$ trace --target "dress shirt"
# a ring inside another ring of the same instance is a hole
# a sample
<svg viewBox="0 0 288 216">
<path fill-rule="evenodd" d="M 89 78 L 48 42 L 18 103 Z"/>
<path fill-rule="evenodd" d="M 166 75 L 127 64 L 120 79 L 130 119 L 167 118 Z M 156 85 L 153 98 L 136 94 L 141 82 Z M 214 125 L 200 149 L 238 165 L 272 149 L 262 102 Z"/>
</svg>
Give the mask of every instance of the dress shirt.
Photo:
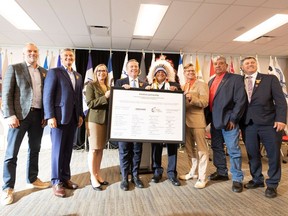
<svg viewBox="0 0 288 216">
<path fill-rule="evenodd" d="M 70 72 L 68 68 L 65 68 L 69 76 L 72 83 L 73 88 L 75 91 L 75 82 L 76 84 L 75 76 L 73 70 L 71 71 Z"/>
<path fill-rule="evenodd" d="M 216 75 L 213 81 L 213 82 L 210 87 L 209 94 L 209 103 L 210 111 L 212 111 L 212 108 L 214 97 L 219 86 L 223 78 L 227 72 L 226 72 L 222 74 L 218 76 L 219 75 Z"/>
<path fill-rule="evenodd" d="M 245 87 L 247 92 L 248 80 L 248 76 L 251 76 L 252 84 L 252 90 L 254 87 L 254 83 L 255 85 L 256 78 L 258 74 L 258 72 L 256 72 L 250 75 L 245 75 Z"/>
<path fill-rule="evenodd" d="M 133 86 L 133 82 L 132 82 L 134 79 L 135 83 L 135 87 L 133 88 L 139 88 L 139 85 L 138 78 L 132 79 L 134 78 L 129 77 L 129 84 L 132 88 Z"/>
<path fill-rule="evenodd" d="M 31 107 L 38 108 L 42 109 L 42 83 L 41 76 L 40 72 L 38 68 L 39 67 L 38 64 L 36 68 L 34 68 L 31 64 L 27 63 L 26 63 L 28 68 L 32 83 L 33 95 L 33 97 Z"/>
</svg>

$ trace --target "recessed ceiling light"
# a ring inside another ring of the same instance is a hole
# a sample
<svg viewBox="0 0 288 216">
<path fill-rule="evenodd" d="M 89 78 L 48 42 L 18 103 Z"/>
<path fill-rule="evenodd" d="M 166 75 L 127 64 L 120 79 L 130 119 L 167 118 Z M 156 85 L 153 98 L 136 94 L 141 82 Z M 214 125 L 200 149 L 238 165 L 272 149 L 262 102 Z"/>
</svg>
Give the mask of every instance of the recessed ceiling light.
<svg viewBox="0 0 288 216">
<path fill-rule="evenodd" d="M 168 6 L 166 5 L 146 4 L 141 4 L 140 7 L 133 35 L 136 36 L 152 36 L 154 35 L 168 8 Z"/>
<path fill-rule="evenodd" d="M 287 23 L 288 21 L 288 15 L 286 14 L 277 14 L 258 25 L 241 35 L 233 40 L 234 41 L 239 41 L 248 42 L 252 41 L 261 36 Z"/>
<path fill-rule="evenodd" d="M 23 30 L 40 30 L 40 29 L 37 25 L 26 13 L 14 0 L 1 0 L 0 3 L 0 15 L 1 15 L 8 21 L 17 28 Z"/>
</svg>

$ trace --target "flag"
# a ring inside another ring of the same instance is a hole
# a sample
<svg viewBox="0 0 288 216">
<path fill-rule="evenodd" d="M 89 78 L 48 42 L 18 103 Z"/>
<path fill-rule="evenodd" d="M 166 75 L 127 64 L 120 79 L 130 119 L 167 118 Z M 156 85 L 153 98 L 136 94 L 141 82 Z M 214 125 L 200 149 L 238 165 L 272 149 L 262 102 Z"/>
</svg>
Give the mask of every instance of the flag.
<svg viewBox="0 0 288 216">
<path fill-rule="evenodd" d="M 270 56 L 270 60 L 268 70 L 268 74 L 271 74 L 277 76 L 278 79 L 279 79 L 278 75 L 276 73 L 276 71 L 274 65 L 272 56 Z M 260 71 L 259 68 L 258 71 Z"/>
<path fill-rule="evenodd" d="M 178 68 L 177 73 L 179 80 L 181 86 L 185 85 L 184 71 L 183 64 L 183 55 L 181 52 L 180 54 Z"/>
<path fill-rule="evenodd" d="M 211 55 L 210 66 L 210 71 L 209 78 L 210 76 L 209 80 L 210 79 L 215 76 L 215 72 L 214 63 Z"/>
<path fill-rule="evenodd" d="M 152 56 L 150 68 L 152 66 L 155 61 L 155 53 L 153 51 Z"/>
<path fill-rule="evenodd" d="M 230 73 L 235 73 L 233 62 L 233 58 L 231 55 L 230 59 L 231 57 L 230 68 Z"/>
<path fill-rule="evenodd" d="M 48 56 L 48 51 L 47 54 L 45 58 L 43 68 L 45 68 L 47 71 L 48 67 L 48 58 L 47 60 Z"/>
<path fill-rule="evenodd" d="M 240 75 L 244 76 L 244 72 L 243 72 L 241 64 L 242 58 L 242 56 L 240 56 L 239 59 L 240 71 Z M 259 70 L 259 69 L 258 68 L 258 70 Z"/>
<path fill-rule="evenodd" d="M 280 66 L 276 57 L 275 58 L 275 71 L 277 75 L 278 73 L 278 76 L 277 76 L 279 80 L 280 84 L 282 88 L 283 93 L 285 97 L 287 103 L 288 105 L 288 97 L 286 83 L 284 74 Z"/>
<path fill-rule="evenodd" d="M 89 109 L 86 102 L 86 95 L 85 97 L 86 88 L 87 84 L 91 81 L 93 81 L 93 67 L 92 63 L 91 52 L 89 51 L 87 67 L 86 68 L 86 72 L 84 81 L 83 96 L 83 110 L 85 117 L 87 114 Z"/>
<path fill-rule="evenodd" d="M 57 67 L 60 67 L 61 65 L 61 58 L 59 53 L 57 63 Z"/>
<path fill-rule="evenodd" d="M 53 51 L 51 51 L 51 57 L 49 65 L 49 69 L 55 67 L 55 56 L 53 55 Z"/>
<path fill-rule="evenodd" d="M 89 50 L 88 61 L 86 71 L 84 82 L 85 83 L 91 81 L 93 81 L 93 67 L 92 62 L 91 53 Z"/>
<path fill-rule="evenodd" d="M 114 86 L 113 70 L 112 63 L 112 54 L 113 54 L 111 50 L 110 49 L 110 54 L 108 62 L 107 66 L 108 64 L 108 82 L 110 86 Z"/>
<path fill-rule="evenodd" d="M 197 79 L 201 80 L 199 81 L 205 81 L 203 79 L 203 75 L 201 70 L 198 58 L 197 54 L 196 57 L 195 70 L 197 74 Z"/>
<path fill-rule="evenodd" d="M 128 76 L 126 70 L 126 66 L 128 62 L 128 52 L 126 52 L 126 53 L 123 65 L 122 70 L 121 79 L 124 78 L 126 78 Z"/>
<path fill-rule="evenodd" d="M 145 61 L 145 52 L 142 52 L 142 56 L 140 66 L 140 71 L 139 78 L 144 81 L 146 82 L 147 80 L 146 76 L 147 76 Z"/>
</svg>

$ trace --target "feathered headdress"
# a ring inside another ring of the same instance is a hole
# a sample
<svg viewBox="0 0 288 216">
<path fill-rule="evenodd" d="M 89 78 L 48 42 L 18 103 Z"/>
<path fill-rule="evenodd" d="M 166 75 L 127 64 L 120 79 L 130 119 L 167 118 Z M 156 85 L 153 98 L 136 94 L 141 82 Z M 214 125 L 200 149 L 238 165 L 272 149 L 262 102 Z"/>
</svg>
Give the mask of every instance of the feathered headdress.
<svg viewBox="0 0 288 216">
<path fill-rule="evenodd" d="M 175 82 L 175 72 L 173 68 L 169 62 L 165 60 L 161 59 L 156 61 L 151 65 L 149 72 L 147 76 L 147 77 L 149 84 L 152 84 L 154 79 L 155 74 L 160 70 L 162 70 L 166 73 L 167 77 L 166 79 L 171 82 Z"/>
</svg>

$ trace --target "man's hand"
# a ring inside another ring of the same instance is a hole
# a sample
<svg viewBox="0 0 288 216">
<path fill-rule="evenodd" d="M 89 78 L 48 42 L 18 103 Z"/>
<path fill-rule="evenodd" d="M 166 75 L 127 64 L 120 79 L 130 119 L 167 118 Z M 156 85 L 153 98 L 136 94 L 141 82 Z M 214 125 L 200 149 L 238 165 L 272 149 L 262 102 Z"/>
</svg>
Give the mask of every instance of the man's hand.
<svg viewBox="0 0 288 216">
<path fill-rule="evenodd" d="M 276 128 L 276 132 L 278 132 L 284 130 L 284 129 L 286 125 L 285 123 L 279 122 L 275 122 L 274 125 L 274 127 L 272 128 Z"/>
<path fill-rule="evenodd" d="M 11 128 L 16 128 L 20 126 L 20 122 L 18 118 L 14 115 L 12 116 L 11 116 L 7 118 L 5 118 L 5 120 L 7 123 L 10 129 Z"/>
<path fill-rule="evenodd" d="M 125 84 L 121 86 L 126 89 L 130 89 L 131 88 L 129 84 Z"/>
<path fill-rule="evenodd" d="M 48 119 L 48 126 L 51 128 L 57 128 L 57 122 L 55 117 Z"/>
<path fill-rule="evenodd" d="M 225 130 L 228 131 L 233 130 L 235 128 L 235 124 L 233 122 L 229 121 L 227 125 Z"/>
<path fill-rule="evenodd" d="M 83 119 L 80 115 L 78 123 L 78 128 L 80 128 L 83 122 Z"/>
</svg>

